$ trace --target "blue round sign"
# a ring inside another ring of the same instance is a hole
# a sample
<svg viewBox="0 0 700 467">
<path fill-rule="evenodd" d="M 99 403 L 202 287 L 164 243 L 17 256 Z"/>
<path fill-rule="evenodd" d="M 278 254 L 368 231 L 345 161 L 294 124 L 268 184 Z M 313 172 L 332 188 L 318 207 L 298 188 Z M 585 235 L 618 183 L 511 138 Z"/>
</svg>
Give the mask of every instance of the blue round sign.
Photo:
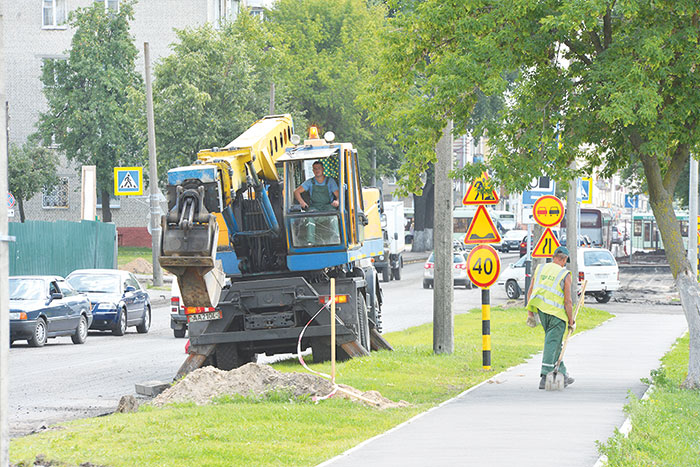
<svg viewBox="0 0 700 467">
<path fill-rule="evenodd" d="M 13 194 L 9 192 L 8 193 L 7 202 L 8 208 L 12 208 L 15 206 L 16 200 Z"/>
</svg>

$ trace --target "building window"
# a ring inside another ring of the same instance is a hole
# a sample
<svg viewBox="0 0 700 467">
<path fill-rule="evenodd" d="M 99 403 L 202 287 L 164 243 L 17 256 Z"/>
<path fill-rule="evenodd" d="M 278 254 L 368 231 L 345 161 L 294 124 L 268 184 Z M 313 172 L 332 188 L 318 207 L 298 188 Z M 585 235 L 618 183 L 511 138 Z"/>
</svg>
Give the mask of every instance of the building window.
<svg viewBox="0 0 700 467">
<path fill-rule="evenodd" d="M 54 208 L 69 208 L 68 197 L 68 177 L 61 177 L 57 185 L 56 185 L 50 190 L 44 189 L 42 196 L 42 207 L 47 209 Z"/>
<path fill-rule="evenodd" d="M 95 0 L 94 3 L 97 3 L 102 4 L 108 9 L 117 12 L 119 11 L 119 0 Z"/>
<path fill-rule="evenodd" d="M 251 7 L 250 12 L 251 16 L 255 16 L 258 17 L 263 18 L 264 14 L 264 9 L 260 7 Z"/>
<path fill-rule="evenodd" d="M 119 208 L 120 208 L 120 202 L 121 198 L 122 197 L 111 194 L 109 196 L 109 205 L 110 209 Z M 97 194 L 97 200 L 96 209 L 102 209 L 102 195 L 99 191 Z"/>
<path fill-rule="evenodd" d="M 240 0 L 213 0 L 213 22 L 216 27 L 218 27 L 226 23 L 234 21 L 240 12 Z"/>
<path fill-rule="evenodd" d="M 65 29 L 66 15 L 66 0 L 44 0 L 43 4 L 42 27 L 47 29 L 54 28 L 58 28 Z"/>
</svg>

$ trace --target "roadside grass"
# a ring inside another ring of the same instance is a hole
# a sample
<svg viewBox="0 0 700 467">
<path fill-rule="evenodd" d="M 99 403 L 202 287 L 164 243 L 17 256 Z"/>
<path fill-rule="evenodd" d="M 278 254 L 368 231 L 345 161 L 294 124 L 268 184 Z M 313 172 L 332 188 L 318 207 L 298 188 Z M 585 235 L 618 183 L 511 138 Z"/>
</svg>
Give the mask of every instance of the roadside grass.
<svg viewBox="0 0 700 467">
<path fill-rule="evenodd" d="M 125 247 L 123 246 L 118 248 L 118 253 L 117 264 L 119 269 L 120 269 L 133 260 L 138 258 L 142 258 L 150 262 L 152 261 L 152 249 L 145 247 Z"/>
<path fill-rule="evenodd" d="M 700 391 L 681 389 L 680 385 L 687 375 L 689 352 L 689 338 L 687 334 L 676 342 L 675 346 L 663 357 L 661 367 L 651 373 L 654 386 L 647 399 L 641 400 L 632 395 L 630 403 L 624 408 L 631 419 L 632 429 L 627 438 L 618 432 L 599 447 L 600 452 L 608 457 L 608 466 L 700 466 Z"/>
<path fill-rule="evenodd" d="M 11 440 L 11 461 L 29 466 L 39 453 L 47 459 L 75 465 L 85 462 L 113 466 L 146 466 L 315 465 L 399 424 L 525 360 L 541 349 L 543 337 L 542 329 L 525 327 L 525 314 L 522 308 L 493 308 L 491 312 L 492 349 L 492 371 L 481 370 L 481 314 L 479 309 L 455 317 L 455 352 L 451 355 L 433 355 L 432 350 L 432 323 L 385 335 L 395 348 L 393 352 L 373 352 L 371 356 L 337 363 L 337 381 L 364 390 L 377 390 L 390 399 L 408 401 L 411 407 L 380 410 L 335 398 L 314 405 L 307 398 L 295 399 L 277 392 L 266 398 L 219 397 L 211 405 L 200 407 L 188 403 L 159 408 L 144 406 L 134 413 L 79 420 L 62 424 L 62 428 Z M 607 312 L 586 308 L 579 316 L 577 329 L 584 332 L 611 318 Z M 295 360 L 274 364 L 279 371 L 304 371 Z M 315 371 L 330 372 L 330 364 L 310 364 Z M 540 377 L 528 374 L 534 389 Z"/>
</svg>

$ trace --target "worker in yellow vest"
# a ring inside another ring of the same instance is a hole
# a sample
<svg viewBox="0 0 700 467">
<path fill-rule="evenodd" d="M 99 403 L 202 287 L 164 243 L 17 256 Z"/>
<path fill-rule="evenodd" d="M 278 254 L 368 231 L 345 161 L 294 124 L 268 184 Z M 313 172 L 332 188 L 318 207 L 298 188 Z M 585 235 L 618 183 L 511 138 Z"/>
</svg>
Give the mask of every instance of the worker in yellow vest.
<svg viewBox="0 0 700 467">
<path fill-rule="evenodd" d="M 552 372 L 561 352 L 562 340 L 568 325 L 573 330 L 575 326 L 571 293 L 571 273 L 565 268 L 569 255 L 568 248 L 559 246 L 554 252 L 551 263 L 540 265 L 536 268 L 528 293 L 528 313 L 529 319 L 534 319 L 534 313 L 538 313 L 540 321 L 545 331 L 545 340 L 542 361 L 539 389 L 545 389 L 546 374 Z M 571 385 L 575 381 L 568 373 L 562 360 L 558 371 L 565 375 L 565 386 Z"/>
</svg>

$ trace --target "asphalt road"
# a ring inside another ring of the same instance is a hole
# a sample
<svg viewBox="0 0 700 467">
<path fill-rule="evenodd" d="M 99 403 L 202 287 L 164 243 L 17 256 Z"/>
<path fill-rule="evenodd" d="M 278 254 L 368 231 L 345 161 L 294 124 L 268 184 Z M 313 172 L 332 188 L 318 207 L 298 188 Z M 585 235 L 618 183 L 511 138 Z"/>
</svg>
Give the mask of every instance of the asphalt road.
<svg viewBox="0 0 700 467">
<path fill-rule="evenodd" d="M 159 306 L 152 310 L 152 326 L 148 334 L 140 335 L 132 326 L 124 337 L 117 337 L 107 333 L 91 332 L 86 343 L 82 345 L 73 345 L 69 337 L 51 338 L 43 348 L 29 348 L 25 341 L 16 342 L 10 350 L 9 412 L 11 436 L 20 436 L 49 425 L 72 419 L 96 416 L 114 411 L 121 396 L 134 393 L 134 384 L 155 380 L 170 381 L 185 358 L 184 347 L 186 339 L 175 339 L 169 326 L 169 306 Z M 382 283 L 385 299 L 383 310 L 383 326 L 385 332 L 395 331 L 432 321 L 433 289 L 422 289 L 423 262 L 405 265 L 401 280 Z M 481 290 L 455 287 L 453 309 L 455 313 L 463 313 L 481 305 Z M 491 301 L 494 306 L 507 300 L 503 288 L 493 287 Z M 503 267 L 517 259 L 517 253 L 502 255 Z"/>
</svg>

